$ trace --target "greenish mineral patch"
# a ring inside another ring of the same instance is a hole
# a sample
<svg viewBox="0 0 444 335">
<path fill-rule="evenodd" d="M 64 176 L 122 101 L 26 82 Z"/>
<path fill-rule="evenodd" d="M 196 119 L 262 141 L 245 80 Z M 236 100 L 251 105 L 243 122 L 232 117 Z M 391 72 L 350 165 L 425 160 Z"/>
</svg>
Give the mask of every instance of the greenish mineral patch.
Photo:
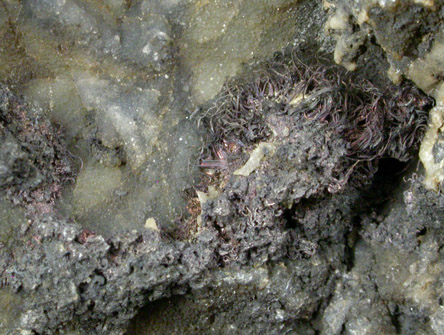
<svg viewBox="0 0 444 335">
<path fill-rule="evenodd" d="M 1 248 L 7 248 L 8 250 L 13 246 L 16 235 L 19 229 L 22 225 L 26 224 L 25 214 L 23 209 L 19 207 L 15 207 L 11 204 L 9 200 L 4 197 L 0 197 L 0 244 Z"/>
<path fill-rule="evenodd" d="M 0 289 L 0 302 L 1 306 L 0 321 L 0 332 L 7 334 L 13 329 L 17 326 L 18 321 L 21 315 L 21 309 L 20 307 L 23 302 L 20 296 L 14 293 L 9 289 Z"/>
<path fill-rule="evenodd" d="M 249 63 L 259 58 L 270 56 L 270 50 L 279 50 L 286 46 L 289 41 L 285 32 L 292 31 L 298 19 L 294 15 L 296 7 L 300 4 L 300 0 L 288 0 L 268 1 L 262 0 L 246 1 L 242 0 L 232 1 L 223 0 L 211 1 L 200 1 L 193 2 L 189 9 L 189 15 L 191 19 L 186 28 L 183 40 L 183 53 L 185 62 L 193 69 L 193 94 L 198 102 L 204 102 L 213 97 L 221 88 L 226 79 L 235 75 L 240 70 L 242 63 Z"/>
<path fill-rule="evenodd" d="M 130 227 L 141 229 L 148 218 L 154 218 L 162 228 L 171 228 L 173 220 L 181 216 L 187 200 L 183 192 L 192 186 L 198 174 L 198 152 L 201 145 L 201 135 L 187 118 L 199 103 L 213 97 L 220 89 L 226 79 L 239 73 L 243 63 L 259 61 L 289 43 L 296 23 L 294 16 L 300 1 L 289 0 L 269 1 L 160 1 L 86 1 L 76 0 L 53 1 L 14 1 L 2 2 L 0 56 L 0 79 L 11 82 L 16 90 L 24 92 L 29 102 L 43 109 L 51 121 L 64 132 L 78 178 L 77 185 L 66 188 L 63 202 L 58 205 L 66 215 L 72 216 L 88 227 L 102 232 L 119 230 Z"/>
</svg>

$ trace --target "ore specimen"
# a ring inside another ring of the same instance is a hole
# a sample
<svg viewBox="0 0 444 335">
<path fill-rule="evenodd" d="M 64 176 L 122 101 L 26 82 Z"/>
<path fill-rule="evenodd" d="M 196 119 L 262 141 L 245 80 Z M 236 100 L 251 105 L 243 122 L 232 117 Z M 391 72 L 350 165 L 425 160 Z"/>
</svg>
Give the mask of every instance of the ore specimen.
<svg viewBox="0 0 444 335">
<path fill-rule="evenodd" d="M 443 217 L 441 187 L 442 1 L 310 0 L 235 1 L 85 0 L 0 1 L 0 303 L 0 334 L 49 334 L 305 334 L 441 334 L 443 321 L 442 258 Z M 417 151 L 427 126 L 427 111 L 433 106 L 432 118 L 421 147 L 426 173 L 417 168 Z M 397 85 L 388 83 L 386 72 Z"/>
</svg>

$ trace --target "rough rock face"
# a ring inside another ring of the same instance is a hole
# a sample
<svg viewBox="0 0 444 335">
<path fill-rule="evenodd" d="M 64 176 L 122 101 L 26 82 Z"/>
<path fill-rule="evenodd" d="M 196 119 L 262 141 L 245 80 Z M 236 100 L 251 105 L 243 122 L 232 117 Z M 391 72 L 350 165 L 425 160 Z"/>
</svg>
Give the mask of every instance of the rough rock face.
<svg viewBox="0 0 444 335">
<path fill-rule="evenodd" d="M 329 18 L 326 23 L 325 28 L 337 41 L 334 53 L 335 61 L 352 70 L 359 68 L 366 67 L 376 46 L 384 50 L 383 59 L 388 62 L 386 69 L 381 68 L 393 82 L 398 83 L 405 78 L 412 80 L 419 88 L 436 99 L 436 107 L 431 113 L 429 130 L 424 140 L 420 154 L 421 160 L 425 167 L 425 184 L 427 188 L 437 190 L 444 178 L 442 172 L 443 163 L 441 157 L 440 143 L 443 114 L 442 108 L 443 98 L 442 86 L 443 14 L 443 1 L 372 1 L 363 0 L 361 1 L 325 1 L 324 5 L 329 13 Z"/>
<path fill-rule="evenodd" d="M 31 228 L 32 237 L 25 241 L 21 254 L 15 254 L 16 264 L 6 271 L 11 279 L 9 283 L 13 289 L 33 293 L 27 298 L 25 311 L 17 322 L 15 332 L 19 335 L 22 330 L 35 331 L 42 334 L 52 334 L 66 324 L 86 334 L 120 334 L 135 311 L 139 307 L 146 301 L 157 299 L 169 293 L 172 286 L 184 285 L 212 264 L 211 235 L 203 243 L 191 246 L 184 243 L 168 243 L 161 240 L 158 233 L 149 231 L 143 234 L 129 234 L 105 241 L 103 237 L 92 234 L 75 225 L 50 218 Z"/>
<path fill-rule="evenodd" d="M 30 211 L 36 211 L 40 214 L 51 211 L 47 204 L 54 205 L 54 201 L 59 195 L 63 184 L 72 179 L 72 173 L 68 153 L 61 138 L 61 134 L 56 131 L 40 110 L 30 110 L 23 99 L 16 97 L 6 86 L 0 86 L 0 136 L 2 145 L 0 151 L 0 186 L 15 204 L 27 205 Z"/>
<path fill-rule="evenodd" d="M 433 44 L 438 43 L 442 21 L 442 1 L 389 1 L 369 0 L 347 1 L 325 1 L 324 6 L 328 12 L 329 17 L 325 26 L 326 31 L 334 36 L 337 41 L 334 54 L 336 62 L 343 64 L 351 70 L 363 65 L 360 60 L 366 59 L 364 55 L 372 44 L 380 46 L 384 51 L 390 66 L 388 73 L 392 80 L 398 82 L 405 75 L 416 82 L 416 78 L 413 74 L 415 62 L 425 57 L 431 51 Z M 425 82 L 420 80 L 419 86 L 429 92 L 424 86 Z"/>
<path fill-rule="evenodd" d="M 94 1 L 72 0 L 10 1 L 0 2 L 0 230 L 0 334 L 128 334 L 420 334 L 441 335 L 444 323 L 442 279 L 443 198 L 440 193 L 442 178 L 441 130 L 442 126 L 441 43 L 442 2 L 438 1 L 260 1 Z M 420 156 L 426 171 L 416 169 L 417 150 L 424 133 Z M 436 99 L 427 132 L 426 115 L 434 102 L 413 84 Z"/>
<path fill-rule="evenodd" d="M 163 228 L 172 228 L 174 219 L 181 214 L 187 200 L 182 192 L 193 185 L 198 174 L 197 159 L 202 138 L 188 118 L 197 106 L 216 95 L 226 79 L 242 71 L 242 64 L 264 59 L 291 42 L 297 25 L 307 29 L 307 17 L 314 12 L 319 16 L 320 4 L 290 0 L 266 1 L 210 1 L 85 1 L 81 0 L 46 1 L 2 1 L 1 19 L 0 74 L 2 80 L 26 95 L 32 104 L 36 104 L 46 111 L 53 122 L 64 129 L 69 150 L 76 157 L 75 162 L 79 182 L 67 191 L 63 202 L 59 204 L 63 211 L 91 229 L 106 235 L 127 230 L 142 228 L 147 219 L 153 218 Z M 322 25 L 313 25 L 313 29 L 300 36 L 321 37 Z"/>
<path fill-rule="evenodd" d="M 363 157 L 375 160 L 390 153 L 393 136 L 381 137 L 383 152 L 373 146 L 353 146 L 350 141 L 358 139 L 347 131 L 355 118 L 354 109 L 348 111 L 330 107 L 332 98 L 339 101 L 341 88 L 333 86 L 341 69 L 330 65 L 320 72 L 319 85 L 309 84 L 314 77 L 309 67 L 294 64 L 270 69 L 267 78 L 270 87 L 258 85 L 263 79 L 255 79 L 254 86 L 270 89 L 267 93 L 249 94 L 250 84 L 239 86 L 236 101 L 251 104 L 259 119 L 244 127 L 240 134 L 235 127 L 229 131 L 216 123 L 216 130 L 224 136 L 211 135 L 215 140 L 209 143 L 211 149 L 218 152 L 218 160 L 202 160 L 202 169 L 215 169 L 212 180 L 199 186 L 215 190 L 213 194 L 207 194 L 202 190 L 199 195 L 202 212 L 199 218 L 191 216 L 185 219 L 194 230 L 178 237 L 184 241 L 170 240 L 151 227 L 141 233 L 134 232 L 105 239 L 90 230 L 64 220 L 53 211 L 45 217 L 35 217 L 22 228 L 23 247 L 16 249 L 9 264 L 5 264 L 4 273 L 12 290 L 26 292 L 23 312 L 15 326 L 16 331 L 34 331 L 44 334 L 51 334 L 60 329 L 73 329 L 92 334 L 121 333 L 142 303 L 192 290 L 202 298 L 215 290 L 222 297 L 232 290 L 232 285 L 244 285 L 246 297 L 239 310 L 228 310 L 215 299 L 210 305 L 227 314 L 214 329 L 222 332 L 224 318 L 231 318 L 235 328 L 258 317 L 249 313 L 251 303 L 257 304 L 261 315 L 263 306 L 276 306 L 276 310 L 249 329 L 241 327 L 240 332 L 254 333 L 260 328 L 276 334 L 284 329 L 293 330 L 325 305 L 325 301 L 333 292 L 335 279 L 347 268 L 346 234 L 351 231 L 360 193 L 373 178 L 374 172 L 360 172 L 356 163 L 346 157 Z M 406 120 L 413 120 L 420 125 L 423 121 L 420 112 L 414 108 L 403 110 Z M 385 106 L 384 99 L 399 99 L 376 94 L 378 101 L 369 100 L 373 108 L 366 112 L 381 113 L 376 104 Z M 407 95 L 417 108 L 423 108 L 425 96 L 413 91 Z M 236 274 L 239 266 L 247 278 L 235 277 L 231 281 L 226 271 L 216 270 L 222 266 Z M 277 77 L 299 71 L 304 74 L 287 82 L 279 82 Z M 204 110 L 198 123 L 205 125 L 214 118 L 212 112 Z M 375 86 L 364 87 L 354 93 L 364 102 L 365 90 L 371 88 L 372 93 L 378 92 Z M 402 101 L 389 103 L 393 112 L 407 105 Z M 234 133 L 245 141 L 241 150 L 240 143 L 230 142 Z M 223 107 L 215 111 L 223 123 L 226 118 Z M 258 280 L 252 273 L 258 266 L 264 269 Z M 262 129 L 264 135 L 256 137 L 251 134 L 253 129 Z M 344 95 L 344 105 L 354 106 L 353 100 Z M 404 147 L 405 153 L 397 152 L 396 158 L 406 157 L 409 147 Z M 242 298 L 233 295 L 228 306 Z M 382 122 L 377 130 L 384 133 L 386 123 Z M 258 302 L 251 301 L 251 296 L 262 295 Z M 397 125 L 388 119 L 392 130 Z M 412 131 L 405 127 L 405 137 Z M 312 65 L 319 72 L 321 65 Z M 270 75 L 275 72 L 279 74 L 275 79 Z M 228 148 L 217 147 L 224 142 Z M 336 125 L 340 119 L 341 131 Z M 216 96 L 217 105 L 222 100 Z"/>
</svg>

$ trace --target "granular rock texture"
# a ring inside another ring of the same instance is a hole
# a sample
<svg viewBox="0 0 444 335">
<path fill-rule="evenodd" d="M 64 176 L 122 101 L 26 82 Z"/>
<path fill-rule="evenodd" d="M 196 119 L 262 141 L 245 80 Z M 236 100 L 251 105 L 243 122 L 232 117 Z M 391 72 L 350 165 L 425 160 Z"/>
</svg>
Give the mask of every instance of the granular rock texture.
<svg viewBox="0 0 444 335">
<path fill-rule="evenodd" d="M 160 300 L 139 314 L 129 331 L 129 334 L 191 334 L 195 333 L 214 334 L 256 334 L 258 329 L 268 334 L 315 334 L 310 322 L 311 316 L 318 308 L 320 302 L 331 294 L 336 278 L 332 271 L 334 267 L 342 256 L 340 250 L 325 250 L 329 256 L 323 251 L 310 259 L 295 261 L 288 260 L 272 265 L 266 265 L 254 268 L 240 268 L 222 270 L 213 272 L 209 285 L 205 288 L 197 288 L 184 297 L 176 297 Z M 170 321 L 174 318 L 175 322 Z"/>
<path fill-rule="evenodd" d="M 441 169 L 442 151 L 441 1 L 286 1 L 166 1 L 0 0 L 0 153 L 0 333 L 17 335 L 192 334 L 416 334 L 441 335 L 444 323 L 442 279 L 443 206 Z M 425 170 L 417 168 L 417 153 L 425 131 L 421 149 Z M 426 112 L 434 108 L 428 129 Z M 389 83 L 386 73 L 398 86 Z"/>
<path fill-rule="evenodd" d="M 443 103 L 442 68 L 443 32 L 442 28 L 443 20 L 443 1 L 383 1 L 363 0 L 361 1 L 325 1 L 324 5 L 328 12 L 329 18 L 325 24 L 326 31 L 334 37 L 337 41 L 334 53 L 335 61 L 351 70 L 357 69 L 368 73 L 369 77 L 383 77 L 382 72 L 386 72 L 389 78 L 395 83 L 399 83 L 405 78 L 412 80 L 419 88 L 436 99 L 436 107 L 431 113 L 431 122 L 420 152 L 420 158 L 426 170 L 424 182 L 428 189 L 438 190 L 444 178 L 442 173 L 443 161 L 433 150 L 439 150 L 439 140 L 442 126 L 443 112 L 441 107 Z M 381 65 L 367 66 L 376 59 Z M 379 69 L 369 73 L 365 68 Z"/>
<path fill-rule="evenodd" d="M 157 232 L 148 231 L 144 234 L 128 234 L 105 241 L 103 237 L 92 235 L 82 230 L 79 226 L 51 218 L 48 218 L 31 227 L 29 238 L 24 241 L 25 246 L 14 255 L 15 265 L 7 270 L 13 290 L 30 293 L 26 301 L 24 312 L 18 322 L 17 329 L 32 331 L 42 334 L 52 334 L 65 325 L 75 326 L 81 333 L 94 334 L 120 334 L 137 308 L 145 302 L 170 294 L 172 287 L 186 284 L 204 270 L 210 267 L 212 262 L 211 243 L 212 239 L 209 235 L 204 242 L 193 245 L 182 243 L 169 243 L 161 240 Z"/>
<path fill-rule="evenodd" d="M 40 106 L 54 124 L 63 128 L 68 148 L 74 157 L 73 168 L 78 176 L 77 182 L 65 190 L 63 200 L 57 205 L 66 216 L 70 216 L 87 228 L 106 235 L 134 229 L 142 230 L 147 220 L 154 219 L 161 228 L 174 228 L 174 220 L 180 215 L 188 200 L 183 191 L 192 187 L 198 176 L 196 159 L 202 138 L 188 118 L 200 102 L 205 102 L 218 93 L 226 79 L 243 71 L 243 64 L 256 62 L 267 58 L 293 41 L 296 26 L 306 27 L 307 18 L 313 13 L 324 20 L 321 4 L 288 0 L 258 1 L 172 1 L 74 0 L 60 1 L 56 0 L 22 1 L 14 0 L 0 2 L 0 80 L 9 84 L 11 89 L 26 95 L 30 103 Z M 310 23 L 313 28 L 298 37 L 314 36 L 321 39 L 322 25 Z"/>
<path fill-rule="evenodd" d="M 71 178 L 71 169 L 67 151 L 61 139 L 61 133 L 57 132 L 41 111 L 29 108 L 23 99 L 16 97 L 6 86 L 0 85 L 0 139 L 1 143 L 0 154 L 0 188 L 6 191 L 9 198 L 16 204 L 28 204 L 30 210 L 38 210 L 43 213 L 51 210 L 45 207 L 50 204 L 54 205 L 54 201 L 59 195 L 61 185 Z"/>
<path fill-rule="evenodd" d="M 416 76 L 412 76 L 412 63 L 426 56 L 433 44 L 437 44 L 441 34 L 442 16 L 442 1 L 392 1 L 364 0 L 352 1 L 347 0 L 343 1 L 325 1 L 324 6 L 328 12 L 329 17 L 325 26 L 326 31 L 334 36 L 337 41 L 334 54 L 335 61 L 344 65 L 351 70 L 364 66 L 363 61 L 367 59 L 365 53 L 372 49 L 371 45 L 377 45 L 385 50 L 385 56 L 390 66 L 389 73 L 392 79 L 398 82 L 405 75 L 416 82 Z M 416 83 L 423 89 L 425 82 L 421 80 Z"/>
<path fill-rule="evenodd" d="M 74 329 L 90 334 L 121 334 L 140 306 L 147 302 L 192 291 L 197 310 L 206 296 L 220 297 L 204 304 L 221 313 L 213 320 L 216 333 L 228 332 L 231 326 L 222 322 L 228 318 L 241 333 L 255 333 L 259 328 L 271 333 L 294 330 L 326 306 L 326 300 L 333 292 L 338 274 L 346 271 L 349 260 L 346 237 L 354 227 L 360 199 L 371 183 L 378 166 L 377 160 L 396 152 L 392 159 L 407 159 L 420 133 L 415 131 L 424 123 L 421 110 L 427 105 L 427 98 L 411 88 L 402 88 L 385 102 L 385 95 L 366 82 L 364 87 L 332 86 L 340 75 L 338 67 L 312 65 L 314 69 L 289 61 L 292 65 L 270 68 L 268 74 L 277 73 L 265 83 L 261 77 L 255 79 L 253 86 L 263 91 L 251 91 L 251 84 L 239 86 L 231 95 L 238 98 L 240 108 L 250 108 L 253 119 L 242 128 L 234 125 L 245 122 L 241 117 L 232 116 L 231 125 L 235 127 L 227 130 L 226 101 L 216 111 L 222 118 L 211 127 L 209 147 L 218 156 L 202 161 L 201 168 L 213 174 L 203 179 L 197 192 L 202 214 L 181 218 L 193 222 L 195 226 L 185 224 L 172 238 L 154 226 L 147 227 L 143 233 L 135 231 L 107 238 L 60 217 L 55 210 L 23 224 L 21 231 L 21 246 L 11 253 L 3 273 L 10 287 L 26 296 L 21 317 L 16 321 L 15 332 L 31 331 L 47 334 Z M 354 147 L 350 133 L 358 113 L 381 113 L 381 121 L 373 126 L 382 136 L 376 145 Z M 362 102 L 369 98 L 372 108 L 367 111 L 364 105 L 354 104 L 353 92 Z M 197 122 L 204 125 L 211 122 L 214 116 L 205 111 Z M 412 125 L 404 127 L 394 135 L 383 136 L 387 129 L 395 129 L 405 122 Z M 343 105 L 355 106 L 349 110 L 333 106 L 331 100 L 340 101 L 344 96 Z M 385 120 L 386 104 L 397 118 Z M 398 148 L 399 138 L 409 138 L 404 147 Z M 241 295 L 228 295 L 239 284 Z M 274 306 L 261 318 L 264 306 Z M 288 81 L 279 82 L 277 77 L 288 76 Z M 247 329 L 240 324 L 252 324 L 252 320 L 258 321 Z M 193 231 L 183 232 L 186 227 L 192 227 Z M 262 131 L 256 138 L 254 129 Z M 236 310 L 230 306 L 241 303 Z M 295 76 L 299 68 L 302 77 Z M 24 176 L 25 181 L 33 176 Z"/>
</svg>

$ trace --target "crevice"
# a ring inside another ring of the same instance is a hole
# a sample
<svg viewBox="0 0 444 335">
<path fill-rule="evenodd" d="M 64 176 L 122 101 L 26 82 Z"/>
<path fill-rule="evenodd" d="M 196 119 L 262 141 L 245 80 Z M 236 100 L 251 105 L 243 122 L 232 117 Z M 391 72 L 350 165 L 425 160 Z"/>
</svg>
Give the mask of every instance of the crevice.
<svg viewBox="0 0 444 335">
<path fill-rule="evenodd" d="M 344 254 L 344 262 L 346 266 L 346 270 L 349 272 L 351 271 L 355 264 L 355 246 L 358 241 L 360 240 L 359 231 L 361 229 L 361 225 L 357 217 L 356 219 L 355 217 L 352 231 L 346 236 L 346 240 Z"/>
<path fill-rule="evenodd" d="M 294 206 L 291 208 L 287 208 L 283 210 L 283 212 L 282 217 L 285 223 L 285 228 L 288 229 L 293 229 L 297 228 L 297 221 L 294 217 Z"/>
</svg>

